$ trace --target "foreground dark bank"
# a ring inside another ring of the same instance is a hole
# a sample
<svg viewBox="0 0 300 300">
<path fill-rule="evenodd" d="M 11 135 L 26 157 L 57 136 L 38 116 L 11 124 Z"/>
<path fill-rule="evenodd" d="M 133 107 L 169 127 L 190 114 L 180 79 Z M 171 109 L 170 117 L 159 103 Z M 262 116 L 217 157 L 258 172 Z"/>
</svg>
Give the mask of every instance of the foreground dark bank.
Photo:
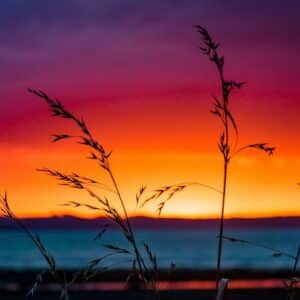
<svg viewBox="0 0 300 300">
<path fill-rule="evenodd" d="M 275 270 L 241 269 L 231 269 L 222 271 L 223 277 L 231 279 L 241 279 L 245 280 L 249 279 L 253 280 L 258 279 L 281 279 L 293 277 L 300 277 L 300 271 L 292 275 L 290 269 Z M 157 275 L 157 280 L 162 281 L 169 281 L 173 282 L 184 281 L 192 281 L 196 280 L 203 281 L 215 281 L 215 270 L 206 269 L 208 270 L 186 269 L 178 269 L 171 273 L 167 270 L 160 270 Z M 39 269 L 27 271 L 19 270 L 0 269 L 0 282 L 2 285 L 6 283 L 17 283 L 24 287 L 30 286 L 36 279 L 36 275 L 42 272 L 44 270 Z M 94 282 L 125 282 L 128 275 L 128 270 L 124 269 L 116 269 L 114 270 L 109 270 L 94 276 L 93 279 Z M 78 270 L 65 270 L 68 279 Z M 47 282 L 52 283 L 51 277 L 45 277 Z"/>
<path fill-rule="evenodd" d="M 282 280 L 292 277 L 288 269 L 275 272 L 259 270 L 226 270 L 222 276 L 230 278 L 229 288 L 226 293 L 226 299 L 230 300 L 241 299 L 253 299 L 258 300 L 262 299 L 271 300 L 276 300 L 287 299 L 287 293 Z M 185 269 L 187 270 L 178 270 L 170 275 L 168 271 L 163 271 L 158 274 L 158 284 L 160 291 L 160 299 L 172 300 L 179 299 L 183 299 L 187 300 L 192 299 L 214 299 L 215 277 L 215 272 L 211 270 L 202 271 Z M 114 270 L 102 274 L 96 277 L 90 282 L 79 282 L 74 285 L 71 290 L 71 299 L 79 300 L 120 299 L 124 300 L 129 299 L 156 299 L 151 291 L 146 291 L 128 290 L 125 281 L 128 271 L 124 270 Z M 35 281 L 38 270 L 29 272 L 25 271 L 18 271 L 0 270 L 0 299 L 11 300 L 26 299 L 26 295 Z M 40 287 L 39 291 L 33 299 L 59 299 L 59 289 L 57 285 L 49 280 L 51 278 L 45 278 L 45 282 Z M 299 288 L 295 299 L 300 299 L 300 290 Z M 67 277 L 70 277 L 72 272 L 68 271 Z"/>
<path fill-rule="evenodd" d="M 77 292 L 71 294 L 71 299 L 76 300 L 98 300 L 102 299 L 107 300 L 146 300 L 155 299 L 151 293 L 127 291 L 90 291 L 86 292 Z M 282 289 L 253 289 L 251 290 L 228 290 L 226 293 L 225 299 L 230 300 L 279 300 L 287 299 L 286 291 Z M 213 291 L 201 290 L 191 290 L 187 291 L 183 290 L 177 290 L 175 291 L 162 291 L 160 294 L 160 300 L 176 300 L 180 299 L 191 300 L 210 300 L 214 299 L 215 295 Z M 0 299 L 11 300 L 17 300 L 26 299 L 26 293 L 17 293 L 0 291 Z M 52 292 L 40 292 L 32 299 L 48 300 L 59 299 L 59 294 Z M 300 292 L 298 289 L 295 299 L 300 299 Z"/>
</svg>

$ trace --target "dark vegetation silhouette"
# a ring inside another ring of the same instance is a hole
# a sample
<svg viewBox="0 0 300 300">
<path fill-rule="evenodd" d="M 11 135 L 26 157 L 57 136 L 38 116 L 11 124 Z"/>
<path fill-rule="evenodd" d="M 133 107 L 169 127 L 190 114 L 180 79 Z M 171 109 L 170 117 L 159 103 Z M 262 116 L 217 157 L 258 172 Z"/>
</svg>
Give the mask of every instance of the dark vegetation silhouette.
<svg viewBox="0 0 300 300">
<path fill-rule="evenodd" d="M 60 134 L 53 135 L 53 142 L 56 142 L 68 139 L 77 139 L 78 143 L 86 147 L 89 151 L 89 159 L 93 161 L 107 174 L 111 181 L 111 186 L 108 186 L 94 179 L 79 175 L 78 173 L 73 172 L 69 174 L 47 168 L 41 168 L 37 170 L 57 179 L 60 185 L 66 186 L 73 189 L 85 191 L 90 199 L 84 202 L 70 201 L 63 204 L 69 206 L 77 208 L 84 207 L 103 214 L 116 225 L 127 241 L 129 248 L 124 248 L 112 243 L 103 245 L 111 252 L 91 260 L 87 266 L 81 270 L 73 274 L 71 279 L 68 280 L 65 273 L 57 268 L 57 264 L 53 255 L 46 249 L 39 236 L 31 231 L 13 212 L 9 205 L 7 194 L 0 195 L 0 206 L 3 216 L 14 222 L 16 226 L 26 234 L 36 247 L 46 262 L 49 269 L 39 274 L 28 295 L 34 295 L 45 276 L 49 273 L 55 281 L 61 285 L 61 293 L 60 298 L 65 300 L 69 299 L 69 288 L 78 280 L 88 280 L 99 273 L 108 269 L 107 267 L 99 268 L 100 264 L 111 256 L 120 254 L 129 256 L 132 266 L 127 278 L 128 287 L 133 288 L 150 288 L 154 292 L 154 296 L 158 299 L 159 295 L 156 283 L 156 278 L 158 270 L 157 259 L 154 253 L 145 241 L 142 245 L 138 245 L 132 225 L 129 218 L 125 202 L 120 191 L 117 181 L 110 166 L 110 160 L 111 152 L 107 152 L 102 144 L 97 141 L 94 137 L 83 119 L 77 117 L 65 108 L 60 101 L 52 99 L 45 93 L 39 90 L 30 89 L 27 91 L 44 100 L 50 109 L 53 116 L 62 118 L 73 122 L 79 130 L 78 135 Z M 121 207 L 121 212 L 112 205 L 111 198 L 105 195 L 99 195 L 92 188 L 96 185 L 104 191 L 108 191 L 116 196 L 120 203 Z M 145 191 L 145 187 L 141 187 L 136 194 L 136 199 L 137 203 Z M 105 225 L 94 239 L 100 239 L 109 227 Z M 95 201 L 92 204 L 91 199 Z"/>
<path fill-rule="evenodd" d="M 242 88 L 245 82 L 238 82 L 233 80 L 229 80 L 225 77 L 224 70 L 224 64 L 225 60 L 223 56 L 218 53 L 219 43 L 214 42 L 207 30 L 199 24 L 196 28 L 202 40 L 203 44 L 200 48 L 202 54 L 208 57 L 208 58 L 216 67 L 221 86 L 220 96 L 213 96 L 214 102 L 214 106 L 210 113 L 214 114 L 219 120 L 223 128 L 219 138 L 218 148 L 223 158 L 223 175 L 222 198 L 220 222 L 218 240 L 217 270 L 216 279 L 216 288 L 221 277 L 221 268 L 222 248 L 224 225 L 225 204 L 227 193 L 228 171 L 231 160 L 239 153 L 247 149 L 252 149 L 250 148 L 261 150 L 265 152 L 269 155 L 273 154 L 275 150 L 274 146 L 270 146 L 266 143 L 255 143 L 240 147 L 238 147 L 238 139 L 239 133 L 238 126 L 232 113 L 230 105 L 232 93 L 234 90 Z"/>
<path fill-rule="evenodd" d="M 239 147 L 238 143 L 239 135 L 238 125 L 231 110 L 231 100 L 233 91 L 241 89 L 245 83 L 227 79 L 224 72 L 224 64 L 225 60 L 223 56 L 219 54 L 219 44 L 214 41 L 207 30 L 203 26 L 197 25 L 195 27 L 201 38 L 202 42 L 200 49 L 201 53 L 209 59 L 216 67 L 220 83 L 220 91 L 219 96 L 213 96 L 214 104 L 211 113 L 217 117 L 221 124 L 222 128 L 218 143 L 218 149 L 222 156 L 223 160 L 223 183 L 221 189 L 209 186 L 209 188 L 221 193 L 221 209 L 219 230 L 218 239 L 217 265 L 216 270 L 216 289 L 217 289 L 222 275 L 221 268 L 223 241 L 225 207 L 228 185 L 229 166 L 232 159 L 241 152 L 242 152 L 248 149 L 255 149 L 260 150 L 269 155 L 273 154 L 276 148 L 265 142 L 254 143 Z M 182 191 L 188 185 L 184 185 L 174 189 L 167 187 L 157 191 L 149 200 L 155 200 L 167 192 L 169 193 L 166 200 L 161 201 L 157 207 L 160 214 L 164 206 L 178 191 Z"/>
<path fill-rule="evenodd" d="M 127 279 L 129 283 L 145 288 L 150 284 L 153 291 L 157 296 L 158 292 L 155 281 L 155 277 L 158 269 L 156 256 L 153 252 L 148 244 L 144 242 L 142 246 L 138 245 L 134 231 L 127 210 L 126 205 L 110 165 L 110 161 L 111 151 L 106 151 L 103 145 L 94 138 L 84 119 L 79 118 L 64 107 L 62 103 L 58 100 L 50 98 L 46 93 L 38 90 L 29 89 L 28 91 L 33 94 L 44 100 L 52 112 L 52 116 L 62 118 L 73 122 L 79 131 L 76 135 L 65 134 L 67 133 L 53 135 L 53 142 L 56 142 L 68 139 L 74 139 L 89 151 L 89 159 L 95 162 L 108 176 L 111 182 L 111 186 L 107 186 L 94 179 L 82 176 L 77 173 L 66 174 L 59 171 L 46 168 L 37 169 L 37 170 L 57 179 L 60 184 L 75 189 L 85 191 L 90 199 L 84 202 L 70 201 L 63 205 L 77 208 L 84 207 L 101 213 L 117 225 L 130 247 L 125 249 L 115 244 L 105 244 L 104 246 L 111 251 L 110 253 L 92 260 L 86 269 L 81 272 L 77 272 L 72 278 L 71 283 L 75 282 L 77 278 L 82 277 L 89 279 L 98 273 L 97 266 L 109 256 L 120 254 L 125 254 L 132 258 L 132 268 Z M 112 205 L 112 197 L 97 194 L 93 189 L 92 185 L 98 185 L 104 190 L 109 191 L 115 195 L 119 201 L 121 206 L 121 211 Z M 144 192 L 145 188 L 141 187 L 136 196 L 137 202 Z M 100 238 L 108 228 L 106 227 L 99 232 L 97 238 Z M 147 256 L 148 265 L 144 256 Z M 89 201 L 93 198 L 94 202 Z"/>
<path fill-rule="evenodd" d="M 46 248 L 37 234 L 32 232 L 14 213 L 11 208 L 8 201 L 7 193 L 5 193 L 0 195 L 0 208 L 1 214 L 5 217 L 9 219 L 16 225 L 19 230 L 23 231 L 26 235 L 32 242 L 35 246 L 43 258 L 47 265 L 48 269 L 39 273 L 36 278 L 36 280 L 32 287 L 28 293 L 28 296 L 33 296 L 44 279 L 48 274 L 60 285 L 61 289 L 60 299 L 69 300 L 69 296 L 68 285 L 66 275 L 64 271 L 58 269 L 56 261 L 54 257 Z"/>
<path fill-rule="evenodd" d="M 300 255 L 300 245 L 299 243 L 298 248 L 296 254 L 294 254 L 288 253 L 278 249 L 275 249 L 267 245 L 264 245 L 260 244 L 250 241 L 227 236 L 223 236 L 222 239 L 234 243 L 239 243 L 247 245 L 261 249 L 263 249 L 267 250 L 271 252 L 273 257 L 286 257 L 292 260 L 293 263 L 292 266 L 290 274 L 291 274 L 290 278 L 287 280 L 283 280 L 284 287 L 286 288 L 287 292 L 287 299 L 290 300 L 295 300 L 296 298 L 297 285 L 300 281 L 296 276 L 297 275 L 297 271 Z"/>
<path fill-rule="evenodd" d="M 223 175 L 222 200 L 220 222 L 218 240 L 217 273 L 216 274 L 216 288 L 218 289 L 219 282 L 222 275 L 221 265 L 223 240 L 227 240 L 231 242 L 237 242 L 271 250 L 274 257 L 286 256 L 294 261 L 291 274 L 295 276 L 297 269 L 300 253 L 300 244 L 295 255 L 289 254 L 271 247 L 262 245 L 242 239 L 238 239 L 231 237 L 224 236 L 224 218 L 229 166 L 232 159 L 241 152 L 251 148 L 263 151 L 269 155 L 273 154 L 276 148 L 266 143 L 254 143 L 239 147 L 238 142 L 239 132 L 237 123 L 232 113 L 230 108 L 232 92 L 236 89 L 241 89 L 245 83 L 226 79 L 224 72 L 224 57 L 218 53 L 219 44 L 214 41 L 206 29 L 199 25 L 195 27 L 202 39 L 203 44 L 200 48 L 203 55 L 207 56 L 209 60 L 216 66 L 221 86 L 221 96 L 217 97 L 213 95 L 214 103 L 214 107 L 211 113 L 217 116 L 221 123 L 223 128 L 219 139 L 218 148 L 223 158 Z M 296 277 L 293 277 L 289 280 L 284 282 L 287 289 L 288 299 L 290 300 L 294 300 L 296 296 L 296 286 L 299 281 Z"/>
<path fill-rule="evenodd" d="M 67 278 L 65 273 L 58 268 L 54 257 L 45 247 L 38 235 L 32 232 L 13 212 L 9 204 L 7 194 L 0 195 L 0 206 L 2 214 L 14 222 L 18 228 L 24 232 L 36 247 L 47 264 L 48 269 L 38 275 L 29 295 L 34 295 L 39 285 L 43 281 L 46 274 L 50 274 L 61 287 L 60 299 L 69 300 L 69 288 L 78 280 L 88 280 L 100 272 L 99 266 L 110 256 L 119 255 L 126 255 L 133 265 L 127 277 L 128 286 L 139 288 L 152 288 L 155 297 L 159 299 L 159 293 L 156 282 L 158 270 L 157 257 L 146 242 L 141 245 L 137 242 L 134 228 L 131 223 L 126 206 L 126 201 L 123 197 L 116 178 L 110 164 L 111 151 L 107 151 L 103 144 L 98 141 L 91 132 L 85 120 L 77 116 L 65 108 L 59 100 L 52 98 L 42 90 L 28 89 L 30 93 L 42 99 L 48 106 L 53 116 L 72 122 L 79 131 L 74 134 L 64 133 L 52 135 L 54 143 L 66 140 L 74 140 L 85 148 L 89 153 L 88 159 L 92 160 L 110 179 L 110 185 L 105 185 L 101 181 L 81 175 L 75 172 L 69 174 L 48 168 L 41 168 L 37 170 L 58 180 L 59 184 L 77 190 L 84 191 L 89 198 L 84 202 L 68 201 L 63 205 L 78 208 L 85 208 L 102 213 L 117 226 L 128 243 L 128 249 L 115 244 L 107 244 L 103 245 L 111 252 L 91 260 L 86 267 L 73 274 L 71 278 Z M 240 243 L 250 246 L 266 249 L 270 251 L 274 257 L 289 257 L 294 263 L 291 271 L 292 277 L 285 284 L 287 290 L 288 300 L 295 300 L 297 284 L 299 280 L 295 277 L 300 255 L 300 244 L 295 255 L 253 242 L 224 235 L 224 223 L 228 184 L 228 180 L 230 163 L 239 153 L 249 149 L 254 149 L 262 151 L 269 155 L 274 153 L 275 147 L 263 142 L 249 144 L 244 146 L 239 146 L 239 128 L 231 109 L 232 92 L 241 89 L 245 83 L 227 79 L 224 72 L 224 57 L 219 54 L 219 44 L 215 42 L 204 27 L 198 25 L 194 27 L 202 39 L 201 53 L 208 58 L 216 68 L 220 84 L 220 91 L 218 96 L 213 96 L 214 104 L 211 113 L 219 119 L 222 129 L 218 141 L 218 149 L 223 159 L 223 181 L 221 189 L 197 182 L 185 182 L 161 187 L 149 192 L 146 186 L 140 187 L 136 194 L 136 207 L 142 207 L 152 201 L 158 201 L 157 211 L 160 216 L 166 204 L 177 194 L 192 186 L 198 186 L 210 189 L 221 195 L 221 207 L 220 220 L 217 238 L 218 242 L 216 268 L 216 300 L 222 300 L 228 283 L 228 279 L 222 278 L 222 253 L 224 240 L 234 243 Z M 99 232 L 96 239 L 100 239 L 109 227 L 105 225 Z M 121 209 L 116 208 L 112 203 L 113 196 L 118 199 Z M 102 189 L 103 193 L 99 194 L 95 192 L 95 186 Z M 110 192 L 111 196 L 107 196 L 104 192 Z"/>
</svg>

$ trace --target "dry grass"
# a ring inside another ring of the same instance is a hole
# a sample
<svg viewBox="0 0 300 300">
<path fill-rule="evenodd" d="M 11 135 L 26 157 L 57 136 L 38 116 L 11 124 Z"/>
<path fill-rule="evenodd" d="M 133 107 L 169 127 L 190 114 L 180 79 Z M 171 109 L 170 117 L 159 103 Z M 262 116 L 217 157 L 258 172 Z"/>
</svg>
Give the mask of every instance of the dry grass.
<svg viewBox="0 0 300 300">
<path fill-rule="evenodd" d="M 107 150 L 102 143 L 97 140 L 91 132 L 85 120 L 77 116 L 65 108 L 59 100 L 49 97 L 45 92 L 29 88 L 30 93 L 42 99 L 48 106 L 53 116 L 73 122 L 79 132 L 73 135 L 65 133 L 53 135 L 53 143 L 72 139 L 86 148 L 89 153 L 88 158 L 101 168 L 109 179 L 111 186 L 106 185 L 95 179 L 80 175 L 76 172 L 69 174 L 48 168 L 41 168 L 37 170 L 58 180 L 59 184 L 73 189 L 85 191 L 90 200 L 81 202 L 75 201 L 67 201 L 64 205 L 76 208 L 85 207 L 92 210 L 99 211 L 116 224 L 128 243 L 128 249 L 114 244 L 108 244 L 104 245 L 110 252 L 90 261 L 87 266 L 73 275 L 69 282 L 66 278 L 64 272 L 58 269 L 54 258 L 47 250 L 38 236 L 30 231 L 15 215 L 9 206 L 7 194 L 0 195 L 0 201 L 2 214 L 13 221 L 32 241 L 48 265 L 48 271 L 55 280 L 61 284 L 61 299 L 69 299 L 69 287 L 80 278 L 89 279 L 97 273 L 99 265 L 107 258 L 113 255 L 123 254 L 128 255 L 132 263 L 132 268 L 128 276 L 128 281 L 134 281 L 144 288 L 150 283 L 156 296 L 159 297 L 156 285 L 156 278 L 158 270 L 157 259 L 147 242 L 140 246 L 137 242 L 135 232 L 129 218 L 125 200 L 124 200 L 116 178 L 111 167 L 110 162 L 112 152 Z M 238 90 L 244 86 L 244 82 L 226 79 L 224 68 L 224 57 L 219 54 L 219 44 L 214 41 L 209 33 L 204 27 L 197 25 L 196 29 L 202 40 L 201 52 L 216 68 L 221 88 L 218 96 L 213 96 L 214 103 L 211 113 L 217 117 L 222 127 L 218 141 L 218 149 L 223 159 L 223 181 L 221 189 L 197 182 L 187 182 L 164 186 L 149 192 L 146 186 L 142 186 L 136 193 L 136 206 L 141 207 L 152 201 L 158 201 L 157 211 L 160 215 L 168 201 L 188 187 L 196 185 L 213 190 L 221 195 L 221 206 L 216 268 L 216 288 L 220 287 L 216 299 L 222 299 L 228 280 L 221 281 L 222 275 L 222 258 L 223 240 L 241 243 L 266 249 L 271 251 L 274 257 L 284 256 L 288 257 L 294 261 L 292 274 L 296 273 L 298 263 L 300 255 L 300 245 L 296 255 L 283 252 L 273 248 L 244 240 L 230 237 L 224 235 L 224 222 L 228 185 L 229 169 L 231 160 L 240 153 L 249 149 L 254 149 L 262 151 L 269 155 L 274 154 L 275 148 L 264 142 L 252 143 L 239 147 L 239 128 L 231 109 L 232 92 Z M 286 284 L 289 300 L 295 300 L 295 289 L 298 279 L 293 277 Z M 121 210 L 114 207 L 110 197 L 106 196 L 105 191 L 108 191 L 117 197 L 121 206 Z M 45 272 L 38 275 L 30 294 L 34 294 L 43 279 Z M 95 239 L 99 239 L 106 231 L 109 226 L 104 226 Z M 103 194 L 96 193 L 94 189 L 95 184 L 103 189 Z M 150 261 L 149 265 L 145 264 L 146 258 Z"/>
<path fill-rule="evenodd" d="M 266 143 L 252 143 L 238 148 L 238 141 L 239 131 L 237 123 L 231 110 L 231 100 L 232 92 L 242 88 L 245 82 L 239 82 L 234 80 L 230 80 L 225 77 L 224 70 L 224 56 L 220 55 L 218 51 L 220 45 L 213 40 L 207 30 L 203 27 L 198 25 L 196 29 L 202 40 L 202 46 L 199 48 L 203 55 L 207 56 L 210 62 L 214 64 L 216 68 L 221 86 L 220 96 L 213 96 L 214 102 L 214 106 L 211 112 L 213 114 L 218 118 L 222 126 L 222 130 L 219 137 L 218 148 L 223 158 L 223 174 L 222 197 L 219 232 L 218 239 L 217 271 L 216 278 L 216 289 L 218 287 L 221 276 L 221 269 L 222 249 L 224 225 L 225 203 L 226 202 L 228 175 L 228 169 L 232 158 L 242 151 L 249 149 L 256 149 L 265 152 L 269 155 L 273 154 L 275 150 L 274 146 L 270 146 Z"/>
<path fill-rule="evenodd" d="M 109 178 L 111 183 L 111 187 L 103 184 L 97 180 L 82 176 L 77 173 L 65 174 L 65 173 L 47 168 L 37 170 L 57 179 L 60 184 L 75 189 L 85 191 L 91 199 L 96 200 L 96 204 L 92 203 L 88 200 L 83 202 L 71 201 L 65 203 L 64 206 L 80 207 L 84 207 L 101 212 L 117 225 L 128 243 L 129 248 L 125 249 L 115 244 L 108 244 L 104 245 L 110 252 L 109 254 L 92 260 L 86 269 L 76 273 L 72 280 L 72 284 L 78 278 L 83 276 L 87 279 L 97 272 L 97 265 L 109 256 L 119 254 L 126 254 L 132 258 L 132 269 L 127 280 L 138 280 L 142 286 L 146 286 L 150 282 L 156 294 L 157 292 L 154 277 L 157 271 L 157 262 L 156 257 L 147 244 L 140 246 L 137 243 L 134 231 L 130 221 L 125 203 L 117 182 L 110 165 L 111 151 L 107 151 L 104 147 L 92 134 L 84 119 L 78 117 L 65 108 L 61 102 L 55 99 L 50 98 L 46 93 L 38 90 L 29 89 L 29 92 L 43 100 L 48 105 L 53 116 L 69 120 L 75 124 L 79 132 L 77 135 L 61 134 L 57 134 L 53 135 L 53 142 L 57 142 L 69 139 L 74 139 L 89 151 L 89 159 L 93 161 L 106 173 Z M 92 185 L 98 185 L 104 190 L 112 192 L 116 195 L 122 208 L 121 211 L 114 207 L 110 198 L 104 194 L 100 195 L 95 192 Z M 145 188 L 141 188 L 137 194 L 137 199 L 142 196 Z M 144 254 L 148 257 L 150 263 L 149 267 L 145 262 Z M 99 232 L 98 238 L 105 232 L 107 228 L 105 228 Z"/>
<path fill-rule="evenodd" d="M 27 236 L 34 244 L 46 263 L 48 267 L 47 271 L 42 272 L 37 275 L 36 280 L 32 287 L 28 293 L 28 296 L 33 296 L 36 292 L 39 286 L 43 281 L 45 276 L 48 272 L 52 276 L 55 281 L 60 284 L 61 288 L 61 292 L 60 299 L 69 300 L 69 286 L 66 279 L 65 272 L 58 269 L 54 256 L 48 251 L 42 242 L 39 236 L 31 231 L 20 219 L 16 217 L 11 208 L 8 201 L 7 193 L 2 194 L 4 195 L 0 195 L 0 207 L 1 215 L 11 220 L 20 230 L 24 232 Z"/>
<path fill-rule="evenodd" d="M 296 277 L 297 267 L 298 269 L 298 264 L 300 256 L 300 243 L 297 250 L 297 251 L 295 255 L 290 253 L 285 252 L 281 250 L 276 249 L 269 246 L 260 244 L 250 241 L 227 236 L 223 236 L 222 239 L 234 243 L 239 243 L 244 244 L 262 249 L 264 249 L 270 251 L 273 257 L 286 257 L 292 260 L 293 262 L 292 268 L 291 271 L 291 276 L 289 280 L 283 280 L 283 283 L 287 291 L 287 299 L 290 300 L 295 300 L 296 294 L 297 285 L 300 281 L 300 279 Z"/>
<path fill-rule="evenodd" d="M 137 193 L 136 198 L 136 202 L 137 206 L 141 207 L 145 206 L 149 202 L 158 200 L 157 211 L 158 214 L 161 215 L 163 209 L 167 203 L 167 202 L 171 200 L 174 196 L 183 191 L 188 187 L 193 186 L 199 186 L 213 191 L 221 194 L 221 191 L 216 188 L 209 185 L 204 184 L 197 182 L 183 182 L 185 183 L 181 183 L 164 186 L 158 188 L 153 191 L 152 191 L 146 196 L 145 193 L 146 187 L 142 187 L 142 192 L 140 191 Z"/>
</svg>

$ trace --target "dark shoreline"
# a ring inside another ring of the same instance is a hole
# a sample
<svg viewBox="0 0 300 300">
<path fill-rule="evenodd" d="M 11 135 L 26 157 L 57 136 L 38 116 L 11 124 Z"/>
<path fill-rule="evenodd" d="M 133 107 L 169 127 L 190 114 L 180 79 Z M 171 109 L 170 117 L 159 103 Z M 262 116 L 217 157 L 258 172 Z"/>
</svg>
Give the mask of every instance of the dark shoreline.
<svg viewBox="0 0 300 300">
<path fill-rule="evenodd" d="M 83 230 L 92 229 L 97 230 L 107 224 L 110 224 L 110 229 L 117 229 L 116 225 L 104 217 L 98 217 L 91 219 L 82 218 L 69 215 L 70 216 L 56 216 L 45 218 L 25 218 L 21 219 L 24 224 L 30 228 L 36 230 Z M 219 219 L 201 219 L 167 218 L 161 217 L 157 218 L 151 217 L 137 216 L 129 218 L 133 227 L 137 229 L 147 229 L 156 230 L 163 229 L 167 230 L 206 229 L 211 228 L 215 229 L 218 228 Z M 300 229 L 300 216 L 295 216 L 293 217 L 280 217 L 258 218 L 229 218 L 224 221 L 227 228 L 251 229 L 258 228 L 267 228 L 271 229 L 280 228 Z M 0 230 L 11 230 L 15 229 L 15 225 L 8 219 L 0 217 Z"/>
<path fill-rule="evenodd" d="M 185 269 L 181 269 L 171 274 L 167 270 L 159 272 L 158 281 L 167 283 L 160 293 L 160 299 L 171 300 L 179 299 L 194 300 L 209 300 L 214 299 L 214 285 L 215 271 L 211 270 L 204 271 Z M 79 300 L 96 300 L 103 299 L 107 300 L 148 299 L 155 299 L 150 291 L 132 291 L 126 289 L 125 280 L 128 274 L 128 270 L 111 270 L 95 277 L 88 284 L 78 282 L 71 292 L 72 299 Z M 246 300 L 251 299 L 280 300 L 287 299 L 286 291 L 283 284 L 281 285 L 281 279 L 286 279 L 292 277 L 289 270 L 272 271 L 260 270 L 228 270 L 223 273 L 223 277 L 238 281 L 250 281 L 263 282 L 263 280 L 273 280 L 280 283 L 280 287 L 276 286 L 272 288 L 262 286 L 249 288 L 240 288 L 234 285 L 227 292 L 226 300 L 236 300 L 241 299 Z M 0 299 L 13 300 L 26 299 L 26 295 L 35 281 L 37 274 L 42 270 L 22 271 L 2 270 L 0 272 Z M 53 282 L 50 278 L 45 278 L 44 284 L 33 299 L 42 299 L 46 300 L 55 299 L 59 299 L 58 287 Z M 206 283 L 201 288 L 197 288 L 197 283 L 202 283 Z M 112 288 L 118 284 L 123 286 L 123 289 Z M 67 277 L 71 277 L 73 271 L 67 271 Z M 300 299 L 300 289 L 298 289 L 296 299 Z M 188 288 L 182 288 L 184 285 L 177 283 L 187 283 Z M 194 286 L 189 283 L 196 282 Z M 207 282 L 210 282 L 209 288 Z M 300 272 L 296 275 L 299 276 Z"/>
<path fill-rule="evenodd" d="M 70 293 L 70 295 L 72 300 L 101 300 L 99 299 L 108 300 L 154 300 L 156 299 L 151 292 L 121 291 L 96 291 L 81 292 Z M 225 298 L 224 300 L 287 300 L 287 295 L 285 289 L 263 289 L 257 290 L 253 289 L 251 290 L 230 290 L 226 291 Z M 164 291 L 160 292 L 160 300 L 177 300 L 181 299 L 190 300 L 211 300 L 215 298 L 215 294 L 214 291 L 198 290 L 190 290 L 188 291 L 182 290 L 176 291 Z M 19 300 L 26 299 L 26 293 L 20 292 L 13 293 L 0 290 L 1 300 Z M 40 291 L 31 299 L 37 299 L 48 300 L 59 299 L 60 294 L 53 292 L 46 292 Z M 298 289 L 295 299 L 300 299 L 300 294 Z"/>
</svg>

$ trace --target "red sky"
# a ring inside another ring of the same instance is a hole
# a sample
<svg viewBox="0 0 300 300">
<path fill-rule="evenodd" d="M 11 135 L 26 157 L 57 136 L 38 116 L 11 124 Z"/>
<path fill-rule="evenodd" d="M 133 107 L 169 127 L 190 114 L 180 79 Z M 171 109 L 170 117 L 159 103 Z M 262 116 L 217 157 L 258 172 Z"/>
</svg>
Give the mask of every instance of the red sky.
<svg viewBox="0 0 300 300">
<path fill-rule="evenodd" d="M 229 180 L 229 194 L 226 210 L 227 216 L 300 215 L 300 187 L 296 186 L 300 178 L 300 154 L 299 134 L 300 88 L 298 83 L 300 39 L 299 13 L 300 7 L 298 1 L 273 1 L 269 3 L 258 1 L 142 1 L 52 1 L 48 3 L 4 1 L 0 4 L 0 61 L 2 66 L 0 92 L 0 155 L 0 190 L 7 190 L 16 213 L 22 216 L 73 213 L 87 215 L 88 211 L 66 210 L 58 204 L 71 200 L 82 200 L 84 195 L 56 185 L 55 181 L 36 172 L 35 168 L 45 166 L 63 171 L 77 171 L 107 182 L 103 172 L 84 159 L 86 155 L 82 149 L 69 143 L 51 144 L 51 133 L 65 133 L 65 123 L 50 117 L 45 104 L 25 91 L 29 87 L 40 89 L 61 100 L 69 109 L 85 118 L 97 137 L 108 148 L 113 150 L 112 163 L 131 214 L 155 214 L 155 206 L 148 206 L 142 211 L 134 211 L 135 192 L 140 185 L 147 185 L 150 189 L 163 185 L 186 181 L 196 181 L 220 187 L 222 179 L 222 161 L 216 145 L 220 127 L 209 111 L 212 107 L 211 95 L 219 92 L 216 70 L 199 51 L 200 39 L 192 26 L 196 24 L 204 25 L 221 45 L 221 51 L 225 56 L 225 68 L 228 78 L 247 82 L 245 88 L 233 96 L 233 111 L 239 124 L 241 145 L 256 142 L 270 142 L 278 148 L 273 158 L 260 153 L 250 152 L 239 157 L 232 163 Z M 220 209 L 219 195 L 199 188 L 194 188 L 181 194 L 166 206 L 164 215 L 187 217 L 216 217 Z M 68 125 L 67 130 L 74 130 Z"/>
</svg>

